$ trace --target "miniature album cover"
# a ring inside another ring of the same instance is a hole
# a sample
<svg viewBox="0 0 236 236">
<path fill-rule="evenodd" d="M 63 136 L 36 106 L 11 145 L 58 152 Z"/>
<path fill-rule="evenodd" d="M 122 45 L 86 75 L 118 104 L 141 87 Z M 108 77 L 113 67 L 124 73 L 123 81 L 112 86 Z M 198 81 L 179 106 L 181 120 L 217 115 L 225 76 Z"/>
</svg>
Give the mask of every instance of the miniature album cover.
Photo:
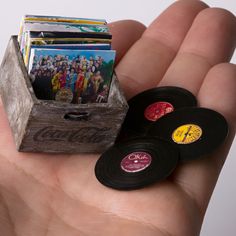
<svg viewBox="0 0 236 236">
<path fill-rule="evenodd" d="M 45 100 L 55 100 L 70 103 L 102 103 L 107 102 L 112 75 L 115 56 L 115 50 L 80 50 L 36 49 L 32 49 L 29 66 L 29 72 L 33 87 L 37 98 Z"/>
<path fill-rule="evenodd" d="M 29 21 L 46 22 L 64 22 L 82 24 L 93 24 L 102 25 L 106 24 L 106 20 L 104 19 L 100 19 L 82 18 L 73 17 L 57 16 L 51 16 L 33 15 L 25 15 L 22 19 L 22 21 Z"/>
<path fill-rule="evenodd" d="M 105 25 L 107 24 L 106 20 L 100 19 L 91 19 L 81 18 L 69 17 L 53 16 L 49 16 L 31 15 L 26 15 L 22 17 L 22 18 L 20 26 L 19 38 L 17 39 L 20 39 L 24 31 L 28 31 L 24 29 L 25 25 L 27 25 L 28 22 L 35 23 L 44 23 L 51 24 L 55 23 L 60 24 L 58 23 L 64 24 L 66 23 L 74 25 L 88 25 L 86 26 L 92 25 L 96 25 L 94 26 L 101 25 Z M 46 30 L 45 27 L 44 30 Z"/>
<path fill-rule="evenodd" d="M 98 43 L 94 44 L 57 44 L 41 45 L 35 44 L 31 45 L 31 50 L 32 48 L 47 49 L 67 49 L 88 50 L 111 50 L 111 45 L 109 44 L 101 44 Z"/>
<path fill-rule="evenodd" d="M 30 54 L 30 53 L 32 45 L 47 45 L 66 44 L 94 44 L 96 47 L 96 44 L 107 44 L 111 45 L 111 35 L 109 34 L 104 35 L 102 34 L 83 33 L 61 32 L 28 32 L 27 36 L 27 40 L 25 45 L 23 49 L 22 47 L 22 52 L 25 64 L 28 69 L 28 66 Z"/>
<path fill-rule="evenodd" d="M 97 33 L 106 34 L 110 33 L 106 25 L 84 25 L 67 23 L 59 22 L 58 23 L 52 22 L 25 22 L 23 23 L 21 32 L 18 36 L 18 40 L 20 47 L 21 51 L 24 50 L 26 44 L 29 36 L 28 37 L 29 32 L 40 32 L 44 31 L 49 32 L 53 32 L 57 31 L 60 32 L 70 32 L 91 33 Z"/>
<path fill-rule="evenodd" d="M 109 28 L 108 30 L 107 24 L 105 20 L 93 19 L 75 18 L 71 17 L 47 16 L 25 15 L 22 19 L 20 27 L 20 31 L 18 35 L 18 39 L 19 45 L 22 45 L 27 36 L 25 34 L 26 32 L 31 31 L 51 31 L 72 32 L 92 32 L 109 33 Z"/>
<path fill-rule="evenodd" d="M 107 102 L 112 77 L 116 51 L 111 50 L 111 44 L 112 36 L 105 20 L 52 16 L 45 16 L 25 15 L 22 20 L 18 40 L 25 65 L 30 75 L 35 94 L 38 99 L 49 100 L 55 100 L 70 103 L 96 103 Z"/>
</svg>

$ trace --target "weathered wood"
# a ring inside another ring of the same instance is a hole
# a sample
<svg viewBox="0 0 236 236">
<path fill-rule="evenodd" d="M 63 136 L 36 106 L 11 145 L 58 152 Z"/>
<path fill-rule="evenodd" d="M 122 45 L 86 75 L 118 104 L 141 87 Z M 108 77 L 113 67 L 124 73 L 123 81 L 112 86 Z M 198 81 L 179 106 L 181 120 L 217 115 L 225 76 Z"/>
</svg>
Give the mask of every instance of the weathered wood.
<svg viewBox="0 0 236 236">
<path fill-rule="evenodd" d="M 109 96 L 107 103 L 79 104 L 68 104 L 50 100 L 40 100 L 36 98 L 20 52 L 16 36 L 12 36 L 9 42 L 0 70 L 0 92 L 17 148 L 19 151 L 30 152 L 67 153 L 96 153 L 104 151 L 113 144 L 122 124 L 128 109 L 128 106 L 115 75 L 113 75 L 112 83 Z"/>
</svg>

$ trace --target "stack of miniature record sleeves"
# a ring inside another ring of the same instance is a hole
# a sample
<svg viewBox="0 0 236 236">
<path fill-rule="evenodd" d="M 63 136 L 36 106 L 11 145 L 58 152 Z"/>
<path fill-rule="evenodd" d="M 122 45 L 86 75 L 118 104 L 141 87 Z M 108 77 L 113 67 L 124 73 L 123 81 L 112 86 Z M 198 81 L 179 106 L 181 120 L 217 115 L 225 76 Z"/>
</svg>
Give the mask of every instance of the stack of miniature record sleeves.
<svg viewBox="0 0 236 236">
<path fill-rule="evenodd" d="M 112 35 L 110 34 L 105 20 L 64 17 L 45 16 L 25 15 L 22 20 L 18 40 L 25 65 L 29 73 L 35 94 L 38 99 L 47 100 L 56 100 L 61 102 L 74 103 L 103 103 L 107 102 L 108 98 L 116 52 L 111 49 L 111 43 Z"/>
</svg>

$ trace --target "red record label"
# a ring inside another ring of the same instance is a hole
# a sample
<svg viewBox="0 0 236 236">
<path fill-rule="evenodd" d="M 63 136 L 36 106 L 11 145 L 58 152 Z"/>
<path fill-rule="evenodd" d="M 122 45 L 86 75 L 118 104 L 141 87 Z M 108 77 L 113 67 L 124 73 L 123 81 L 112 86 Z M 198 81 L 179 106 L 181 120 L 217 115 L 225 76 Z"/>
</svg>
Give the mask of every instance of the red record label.
<svg viewBox="0 0 236 236">
<path fill-rule="evenodd" d="M 174 108 L 170 103 L 166 102 L 156 102 L 148 106 L 145 110 L 144 115 L 147 120 L 152 121 L 156 121 L 160 118 L 166 114 L 171 112 L 174 111 Z"/>
<path fill-rule="evenodd" d="M 152 159 L 151 155 L 145 152 L 134 152 L 130 154 L 126 156 L 125 156 L 121 162 L 121 167 L 124 171 L 129 172 L 138 172 L 143 170 L 147 168 L 151 163 Z"/>
</svg>

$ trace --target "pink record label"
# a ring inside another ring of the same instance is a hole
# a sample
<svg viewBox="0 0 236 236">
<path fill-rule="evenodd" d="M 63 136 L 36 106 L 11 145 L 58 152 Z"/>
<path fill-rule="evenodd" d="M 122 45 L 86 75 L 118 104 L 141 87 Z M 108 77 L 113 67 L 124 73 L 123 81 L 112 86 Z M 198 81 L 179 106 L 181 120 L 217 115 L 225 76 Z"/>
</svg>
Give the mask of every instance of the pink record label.
<svg viewBox="0 0 236 236">
<path fill-rule="evenodd" d="M 174 108 L 170 103 L 166 102 L 156 102 L 148 106 L 145 110 L 144 114 L 145 118 L 149 120 L 150 121 L 156 121 L 163 116 L 168 113 L 172 112 L 174 109 Z"/>
<path fill-rule="evenodd" d="M 138 172 L 143 170 L 147 168 L 151 163 L 152 159 L 151 155 L 145 152 L 134 152 L 130 154 L 126 156 L 125 156 L 121 162 L 121 167 L 124 171 L 129 172 Z"/>
</svg>

